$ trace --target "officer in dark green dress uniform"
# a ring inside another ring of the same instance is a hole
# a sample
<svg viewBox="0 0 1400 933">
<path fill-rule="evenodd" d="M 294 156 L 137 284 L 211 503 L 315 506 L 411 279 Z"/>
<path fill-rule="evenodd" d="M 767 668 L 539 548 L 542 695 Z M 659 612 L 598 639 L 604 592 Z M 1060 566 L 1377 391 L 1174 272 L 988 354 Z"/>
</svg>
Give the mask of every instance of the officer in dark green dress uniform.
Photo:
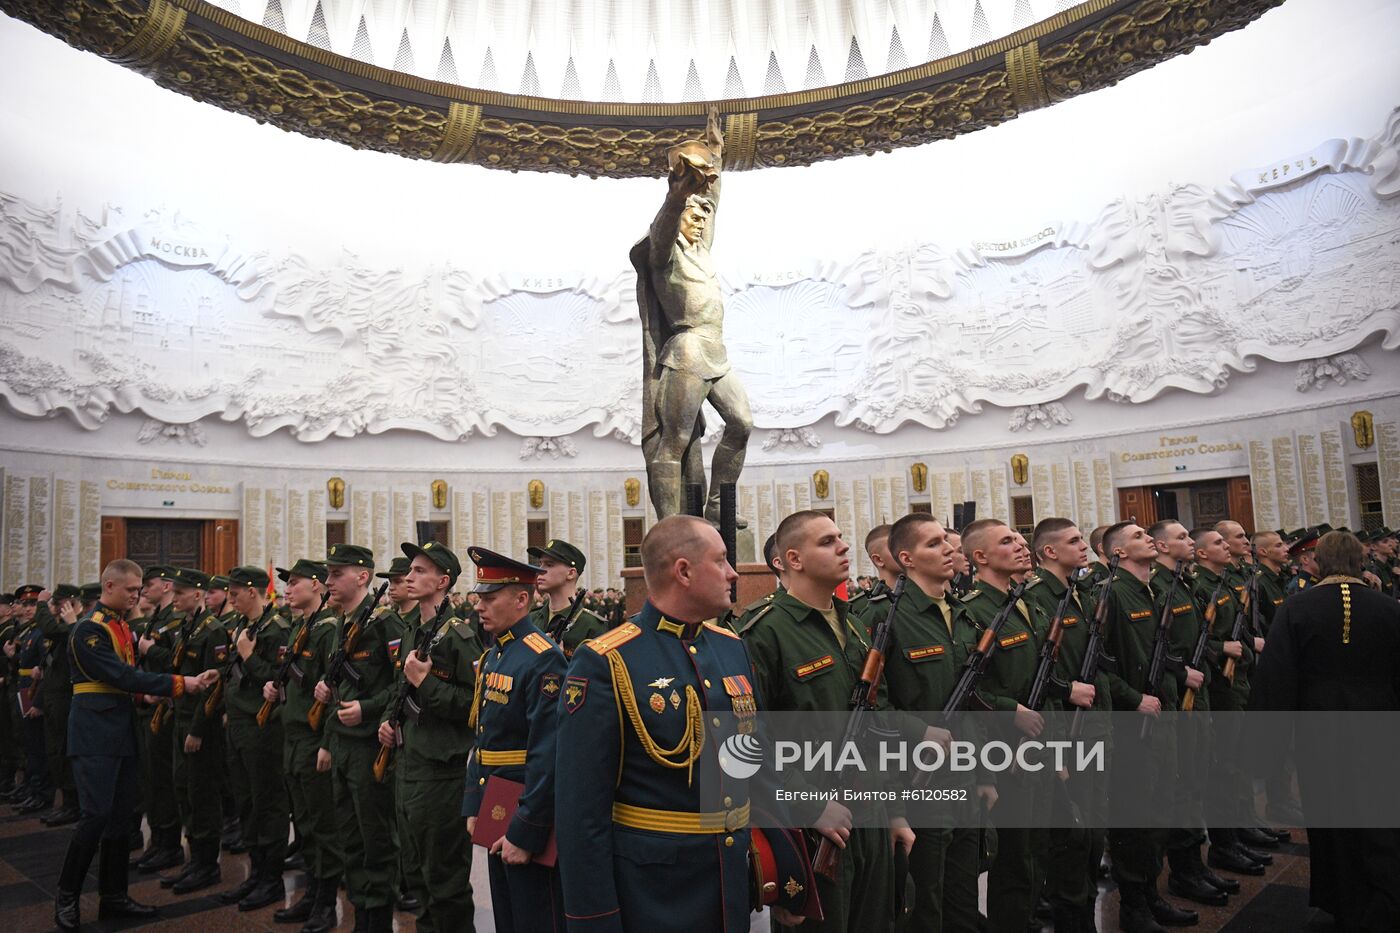
<svg viewBox="0 0 1400 933">
<path fill-rule="evenodd" d="M 62 804 L 41 817 L 41 822 L 50 826 L 62 826 L 77 822 L 79 815 L 77 793 L 68 759 L 66 746 L 68 715 L 73 696 L 68 657 L 68 641 L 72 628 L 79 618 L 80 589 L 72 584 L 60 584 L 55 587 L 50 604 L 37 606 L 36 623 L 45 637 L 44 675 L 40 685 L 45 713 L 44 720 L 46 748 L 51 779 L 62 795 Z"/>
<path fill-rule="evenodd" d="M 234 854 L 241 854 L 248 851 L 249 843 L 244 839 L 245 831 L 241 812 L 243 804 L 250 799 L 251 792 L 247 784 L 246 775 L 236 759 L 236 754 L 228 735 L 227 724 L 221 722 L 221 745 L 226 760 L 220 788 L 221 830 L 221 848 Z M 225 631 L 231 646 L 234 642 L 237 614 L 228 599 L 229 579 L 226 575 L 210 576 L 210 583 L 205 596 L 205 606 Z M 225 892 L 220 898 L 225 898 L 229 892 Z"/>
<path fill-rule="evenodd" d="M 337 638 L 334 612 L 325 604 L 327 568 L 324 563 L 299 558 L 290 569 L 277 568 L 278 577 L 286 584 L 284 594 L 294 622 L 288 636 L 287 676 L 284 690 L 280 694 L 274 682 L 263 684 L 263 701 L 273 705 L 269 717 L 280 717 L 283 734 L 282 771 L 286 775 L 292 815 L 300 835 L 308 879 L 302 897 L 294 904 L 273 913 L 277 923 L 305 922 L 304 933 L 324 933 L 336 925 L 336 906 L 344 862 L 337 826 L 334 796 L 329 769 L 318 769 L 317 764 L 325 722 L 313 724 L 307 719 L 314 701 L 314 687 L 323 675 Z"/>
<path fill-rule="evenodd" d="M 20 715 L 19 723 L 24 750 L 27 795 L 15 808 L 17 813 L 28 814 L 49 810 L 53 803 L 53 784 L 48 762 L 42 691 L 43 666 L 45 655 L 45 641 L 40 621 L 42 612 L 48 612 L 39 601 L 44 589 L 35 583 L 18 587 L 15 593 L 19 625 L 16 632 L 17 690 L 28 698 L 29 710 Z"/>
<path fill-rule="evenodd" d="M 417 930 L 447 933 L 473 929 L 474 913 L 470 875 L 472 850 L 460 823 L 443 816 L 461 807 L 465 772 L 475 737 L 469 721 L 475 682 L 475 664 L 483 650 L 473 624 L 456 618 L 446 600 L 462 569 L 451 549 L 434 541 L 421 546 L 406 542 L 401 546 L 411 564 L 405 577 L 405 594 L 413 603 L 412 615 L 420 621 L 405 636 L 398 651 L 396 689 L 407 683 L 409 690 L 404 719 L 396 728 L 386 720 L 379 725 L 380 745 L 398 749 L 393 765 L 398 794 L 400 845 L 408 890 L 419 902 Z M 447 621 L 434 633 L 435 616 L 441 605 Z M 422 647 L 428 657 L 420 661 L 415 652 Z"/>
<path fill-rule="evenodd" d="M 546 603 L 530 613 L 533 623 L 561 647 L 568 659 L 583 641 L 601 635 L 614 626 L 580 602 L 575 611 L 574 602 L 578 590 L 578 580 L 586 565 L 586 557 L 577 547 L 561 539 L 551 539 L 541 548 L 530 548 L 527 552 L 530 559 L 542 569 L 536 584 L 537 591 L 545 597 Z"/>
<path fill-rule="evenodd" d="M 1289 596 L 1315 585 L 1319 582 L 1315 552 L 1317 544 L 1323 533 L 1319 525 L 1294 532 L 1293 541 L 1289 547 L 1289 555 L 1297 567 L 1297 572 L 1289 583 L 1287 591 Z"/>
<path fill-rule="evenodd" d="M 757 692 L 767 709 L 778 711 L 846 711 L 870 648 L 863 622 L 849 617 L 845 603 L 831 595 L 848 574 L 848 549 L 836 524 L 821 511 L 799 511 L 783 520 L 776 534 L 776 557 L 784 563 L 786 588 L 741 631 L 754 666 Z M 891 834 L 906 850 L 913 847 L 914 834 L 902 817 L 902 808 L 889 808 L 890 829 L 850 828 L 850 812 L 833 800 L 819 821 L 824 835 L 844 842 L 839 880 L 835 884 L 820 876 L 816 880 L 825 920 L 806 920 L 803 930 L 887 932 L 893 921 L 894 891 Z M 883 682 L 878 692 L 879 709 L 891 709 Z"/>
<path fill-rule="evenodd" d="M 907 576 L 894 623 L 894 649 L 887 658 L 885 676 L 891 703 L 898 709 L 923 712 L 943 710 L 957 682 L 968 651 L 979 635 L 976 626 L 950 588 L 955 571 L 954 550 L 945 528 L 928 513 L 913 513 L 897 521 L 882 537 L 868 536 L 867 547 L 881 571 L 881 583 L 889 572 L 897 586 L 897 566 L 904 566 Z M 944 825 L 918 827 L 908 866 L 915 886 L 912 910 L 897 928 L 903 933 L 976 933 L 979 929 L 978 897 L 979 831 L 966 823 L 955 827 L 951 811 Z M 957 787 L 980 807 L 983 800 L 995 803 L 998 794 L 989 775 L 970 776 Z M 887 613 L 891 596 L 888 592 L 871 598 L 872 611 L 877 615 Z M 970 724 L 959 728 L 958 739 L 967 740 L 981 736 Z M 941 721 L 931 724 L 940 728 L 929 739 L 943 739 Z"/>
<path fill-rule="evenodd" d="M 181 820 L 190 844 L 191 859 L 182 873 L 162 878 L 161 886 L 173 888 L 176 894 L 188 894 L 214 885 L 221 880 L 219 860 L 221 819 L 220 795 L 210 790 L 221 787 L 226 762 L 223 750 L 222 704 L 217 698 L 185 695 L 175 699 L 172 734 L 174 762 L 174 779 Z M 173 661 L 178 673 L 192 676 L 209 669 L 222 669 L 232 656 L 227 631 L 205 607 L 204 600 L 210 578 L 200 571 L 178 567 L 174 573 L 174 608 L 184 616 L 179 629 Z"/>
<path fill-rule="evenodd" d="M 470 722 L 476 733 L 476 749 L 470 761 L 461 813 L 467 819 L 468 834 L 478 834 L 481 805 L 493 777 L 523 785 L 513 815 L 501 807 L 486 818 L 507 822 L 503 833 L 487 852 L 495 928 L 502 933 L 548 933 L 565 929 L 563 899 L 557 870 L 533 860 L 547 848 L 555 824 L 556 742 L 566 660 L 561 649 L 538 629 L 529 616 L 530 600 L 540 569 L 474 545 L 467 553 L 475 565 L 481 626 L 496 642 L 480 659 Z M 570 771 L 584 762 L 568 759 Z"/>
<path fill-rule="evenodd" d="M 220 896 L 225 903 L 237 903 L 240 911 L 256 910 L 283 899 L 282 867 L 286 856 L 289 824 L 289 807 L 283 768 L 283 732 L 280 711 L 275 711 L 260 728 L 256 718 L 263 704 L 263 686 L 273 679 L 288 650 L 290 624 L 266 596 L 270 580 L 266 570 L 253 566 L 241 566 L 229 572 L 229 601 L 234 612 L 234 659 L 228 667 L 224 688 L 228 719 L 227 730 L 235 770 L 242 776 L 233 785 L 246 788 L 246 797 L 239 801 L 239 817 L 244 839 L 249 848 L 251 870 L 246 881 Z"/>
<path fill-rule="evenodd" d="M 700 775 L 704 760 L 713 762 L 723 739 L 721 712 L 741 726 L 757 714 L 753 672 L 743 642 L 727 628 L 698 620 L 717 618 L 729 604 L 729 583 L 734 579 L 719 532 L 699 518 L 677 515 L 656 523 L 641 544 L 648 601 L 634 619 L 579 648 L 569 670 L 560 704 L 558 839 L 569 930 L 662 933 L 702 930 L 727 933 L 749 930 L 750 892 L 748 873 L 750 803 L 747 782 L 729 778 L 716 768 L 721 783 L 702 793 Z M 809 869 L 790 877 L 792 888 L 812 889 Z"/>
<path fill-rule="evenodd" d="M 80 924 L 79 899 L 84 879 L 95 855 L 101 850 L 98 873 L 99 919 L 153 919 L 156 909 L 132 901 L 127 893 L 127 864 L 128 820 L 134 808 L 137 790 L 136 731 L 138 727 L 131 696 L 134 692 L 183 698 L 213 684 L 213 671 L 193 677 L 143 672 L 135 668 L 136 649 L 123 617 L 135 604 L 141 588 L 141 567 L 127 560 L 111 562 L 103 573 L 103 595 L 99 607 L 76 624 L 68 640 L 75 694 L 69 726 L 69 749 L 83 813 L 70 843 L 59 878 L 54 921 L 61 930 L 77 930 Z"/>
<path fill-rule="evenodd" d="M 369 547 L 342 543 L 330 547 L 326 560 L 331 601 L 341 613 L 336 648 L 346 647 L 347 674 L 334 694 L 323 678 L 315 687 L 315 699 L 326 706 L 325 725 L 317 768 L 328 767 L 331 771 L 338 833 L 345 860 L 348 898 L 355 910 L 356 922 L 367 926 L 369 933 L 389 933 L 399 886 L 399 861 L 393 781 L 377 782 L 372 771 L 379 749 L 377 732 L 380 719 L 394 692 L 395 657 L 403 637 L 403 622 L 393 608 L 372 606 L 368 586 L 375 559 Z M 351 624 L 368 614 L 355 645 L 347 645 Z"/>
<path fill-rule="evenodd" d="M 144 811 L 152 833 L 148 847 L 136 860 L 134 866 L 142 873 L 153 873 L 182 865 L 186 861 L 181 842 L 181 823 L 174 778 L 174 747 L 171 738 L 174 729 L 166 702 L 142 696 L 137 698 L 138 740 L 141 757 L 141 783 Z M 163 566 L 152 566 L 144 570 L 142 596 L 154 609 L 133 632 L 137 638 L 138 668 L 151 673 L 169 673 L 175 670 L 174 651 L 184 617 L 174 611 L 173 570 Z"/>
</svg>

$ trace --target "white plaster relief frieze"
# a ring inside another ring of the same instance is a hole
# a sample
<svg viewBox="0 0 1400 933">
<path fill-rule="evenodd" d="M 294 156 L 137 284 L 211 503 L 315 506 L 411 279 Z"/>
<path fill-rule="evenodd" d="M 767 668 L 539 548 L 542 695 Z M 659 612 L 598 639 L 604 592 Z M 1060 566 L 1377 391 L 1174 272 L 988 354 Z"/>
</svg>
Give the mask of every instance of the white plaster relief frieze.
<svg viewBox="0 0 1400 933">
<path fill-rule="evenodd" d="M 1304 361 L 1298 364 L 1296 379 L 1296 387 L 1299 392 L 1306 392 L 1312 389 L 1325 389 L 1329 383 L 1344 387 L 1350 381 L 1365 381 L 1371 374 L 1371 370 L 1357 353 L 1346 353 L 1318 359 Z"/>
<path fill-rule="evenodd" d="M 1053 223 L 1030 235 L 953 247 L 929 243 L 781 269 L 726 268 L 726 340 L 734 366 L 749 388 L 756 428 L 795 432 L 833 414 L 837 424 L 885 434 L 909 422 L 942 429 L 988 405 L 1025 410 L 1025 426 L 1054 423 L 1071 393 L 1139 405 L 1172 388 L 1212 394 L 1261 358 L 1283 362 L 1341 359 L 1378 333 L 1382 352 L 1400 345 L 1400 118 L 1398 109 L 1371 139 L 1334 140 L 1236 175 L 1220 188 L 1185 183 L 1107 205 L 1092 221 Z M 503 277 L 448 265 L 422 269 L 386 268 L 346 251 L 330 262 L 309 260 L 293 249 L 234 243 L 175 211 L 77 208 L 0 192 L 0 395 L 19 414 L 36 417 L 65 412 L 84 428 L 97 429 L 111 412 L 135 412 L 172 426 L 212 417 L 242 422 L 255 437 L 285 429 L 303 442 L 405 429 L 456 442 L 506 429 L 522 437 L 558 439 L 582 430 L 636 444 L 639 435 L 640 345 L 631 272 Z M 1344 378 L 1363 378 L 1334 360 Z"/>
</svg>

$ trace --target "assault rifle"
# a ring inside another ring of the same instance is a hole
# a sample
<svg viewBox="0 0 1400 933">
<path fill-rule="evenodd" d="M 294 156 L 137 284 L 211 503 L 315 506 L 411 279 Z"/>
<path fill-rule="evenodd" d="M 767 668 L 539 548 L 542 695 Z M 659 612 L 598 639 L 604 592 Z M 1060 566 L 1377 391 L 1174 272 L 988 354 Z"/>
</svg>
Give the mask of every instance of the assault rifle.
<svg viewBox="0 0 1400 933">
<path fill-rule="evenodd" d="M 1251 555 L 1252 561 L 1249 581 L 1246 586 L 1240 611 L 1236 613 L 1229 640 L 1240 641 L 1244 631 L 1244 623 L 1248 618 L 1251 632 L 1256 635 L 1260 634 L 1258 606 L 1258 578 L 1257 549 L 1251 541 Z M 1223 677 L 1233 685 L 1236 676 L 1237 660 L 1233 658 L 1227 658 L 1223 670 Z"/>
<path fill-rule="evenodd" d="M 1208 642 L 1218 610 L 1217 600 L 1224 581 L 1223 575 L 1218 580 L 1210 595 L 1201 630 L 1194 645 L 1189 666 L 1197 670 L 1203 670 L 1202 666 L 1208 646 Z M 1182 703 L 1182 711 L 1190 711 L 1194 709 L 1196 690 L 1188 688 Z"/>
<path fill-rule="evenodd" d="M 277 701 L 265 700 L 257 715 L 256 720 L 260 728 L 265 726 L 276 704 L 285 701 L 285 688 L 291 676 L 318 616 L 323 610 L 329 598 L 329 591 L 323 594 L 316 610 L 307 617 L 288 651 L 287 656 L 279 667 L 272 681 L 276 685 L 278 697 Z"/>
<path fill-rule="evenodd" d="M 906 577 L 901 573 L 893 588 L 887 612 L 872 634 L 872 641 L 859 679 L 854 688 L 850 702 L 851 715 L 848 719 L 841 747 L 861 739 L 865 733 L 867 716 L 876 708 L 878 689 L 883 677 L 887 653 L 891 641 L 894 619 L 905 589 Z M 823 835 L 814 858 L 812 870 L 834 881 L 838 878 L 841 850 Z"/>
<path fill-rule="evenodd" d="M 1174 594 L 1186 571 L 1186 561 L 1180 561 L 1173 575 L 1172 581 L 1165 595 L 1154 638 L 1147 676 L 1146 693 L 1160 699 L 1162 683 L 1170 662 L 1180 662 L 1179 658 L 1173 658 L 1169 653 Z M 1145 739 L 1151 730 L 1153 718 L 1145 715 L 1139 735 Z"/>
<path fill-rule="evenodd" d="M 236 686 L 246 674 L 242 657 L 237 653 L 236 638 L 230 648 L 234 656 L 224 671 L 220 671 L 220 677 L 205 699 L 204 707 L 206 715 L 213 715 L 225 693 L 224 683 L 232 676 L 237 675 Z M 255 641 L 277 615 L 270 605 L 262 618 L 249 636 Z M 243 630 L 247 630 L 246 625 Z"/>
<path fill-rule="evenodd" d="M 1057 661 L 1063 636 L 1063 621 L 1072 601 L 1075 590 L 1075 581 L 1072 575 L 1067 584 L 1065 593 L 1059 602 L 1045 641 L 1042 646 L 1036 670 L 1028 696 L 1026 705 L 1029 709 L 1039 712 L 1043 707 L 1047 689 L 1053 679 L 1053 670 Z"/>
<path fill-rule="evenodd" d="M 402 727 L 406 707 L 411 703 L 409 692 L 411 688 L 405 671 L 394 699 L 389 706 L 389 714 L 386 721 L 391 725 L 395 737 L 393 746 L 381 746 L 373 766 L 375 782 L 382 783 L 396 748 L 403 744 Z M 421 661 L 427 660 L 431 650 L 440 637 L 447 624 L 453 617 L 450 611 L 450 601 L 444 596 L 437 609 L 428 629 L 428 635 L 412 653 Z M 419 708 L 414 704 L 411 712 L 416 717 Z"/>
<path fill-rule="evenodd" d="M 1112 581 L 1121 557 L 1114 553 L 1108 565 L 1108 572 L 1099 586 L 1094 617 L 1090 629 L 1089 639 L 1078 678 L 1079 682 L 1092 684 L 1097 679 L 1102 660 L 1106 659 L 1116 665 L 1116 659 L 1106 654 L 1103 650 L 1106 633 L 1109 600 Z M 1072 714 L 1070 732 L 1071 738 L 1077 738 L 1082 730 L 1081 708 L 1076 707 Z"/>
<path fill-rule="evenodd" d="M 567 612 L 561 615 L 557 623 L 552 620 L 548 625 L 547 635 L 563 648 L 563 635 L 573 624 L 582 608 L 586 592 L 581 586 L 576 592 Z"/>
<path fill-rule="evenodd" d="M 361 613 L 344 631 L 340 644 L 328 663 L 326 672 L 323 679 L 334 698 L 336 689 L 347 675 L 353 680 L 358 680 L 360 675 L 349 662 L 363 632 L 364 628 L 388 587 L 388 583 L 384 582 L 374 593 L 372 598 Z M 308 712 L 307 719 L 313 730 L 319 729 L 326 705 L 316 699 Z"/>
</svg>

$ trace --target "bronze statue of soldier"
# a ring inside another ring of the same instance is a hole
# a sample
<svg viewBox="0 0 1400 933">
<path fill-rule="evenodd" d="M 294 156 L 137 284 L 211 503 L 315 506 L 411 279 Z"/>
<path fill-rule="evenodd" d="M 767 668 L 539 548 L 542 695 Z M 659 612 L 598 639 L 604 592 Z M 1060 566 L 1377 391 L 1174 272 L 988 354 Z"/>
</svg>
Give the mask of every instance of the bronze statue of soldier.
<svg viewBox="0 0 1400 933">
<path fill-rule="evenodd" d="M 710 255 L 719 200 L 723 142 L 717 108 L 710 108 L 705 139 L 683 142 L 668 151 L 668 194 L 647 235 L 628 254 L 638 274 L 637 297 L 643 324 L 643 449 L 651 498 L 659 519 L 682 512 L 685 486 L 706 484 L 700 440 L 706 428 L 701 406 L 707 399 L 724 421 L 724 430 L 713 458 L 704 518 L 718 525 L 720 485 L 737 482 L 744 462 L 752 421 L 748 398 L 738 377 L 731 369 L 722 339 L 723 303 L 719 279 Z"/>
</svg>

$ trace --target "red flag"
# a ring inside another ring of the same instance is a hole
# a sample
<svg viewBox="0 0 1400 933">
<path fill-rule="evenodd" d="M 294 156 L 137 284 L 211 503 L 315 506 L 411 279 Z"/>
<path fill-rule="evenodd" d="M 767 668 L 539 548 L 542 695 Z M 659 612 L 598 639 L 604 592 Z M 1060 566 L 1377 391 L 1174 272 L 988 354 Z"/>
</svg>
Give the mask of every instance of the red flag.
<svg viewBox="0 0 1400 933">
<path fill-rule="evenodd" d="M 838 586 L 833 594 L 844 602 L 849 601 L 848 592 L 848 581 L 843 580 Z"/>
<path fill-rule="evenodd" d="M 266 592 L 266 598 L 272 601 L 276 596 L 276 582 L 277 578 L 275 574 L 275 569 L 271 561 L 267 568 L 269 580 Z"/>
</svg>

